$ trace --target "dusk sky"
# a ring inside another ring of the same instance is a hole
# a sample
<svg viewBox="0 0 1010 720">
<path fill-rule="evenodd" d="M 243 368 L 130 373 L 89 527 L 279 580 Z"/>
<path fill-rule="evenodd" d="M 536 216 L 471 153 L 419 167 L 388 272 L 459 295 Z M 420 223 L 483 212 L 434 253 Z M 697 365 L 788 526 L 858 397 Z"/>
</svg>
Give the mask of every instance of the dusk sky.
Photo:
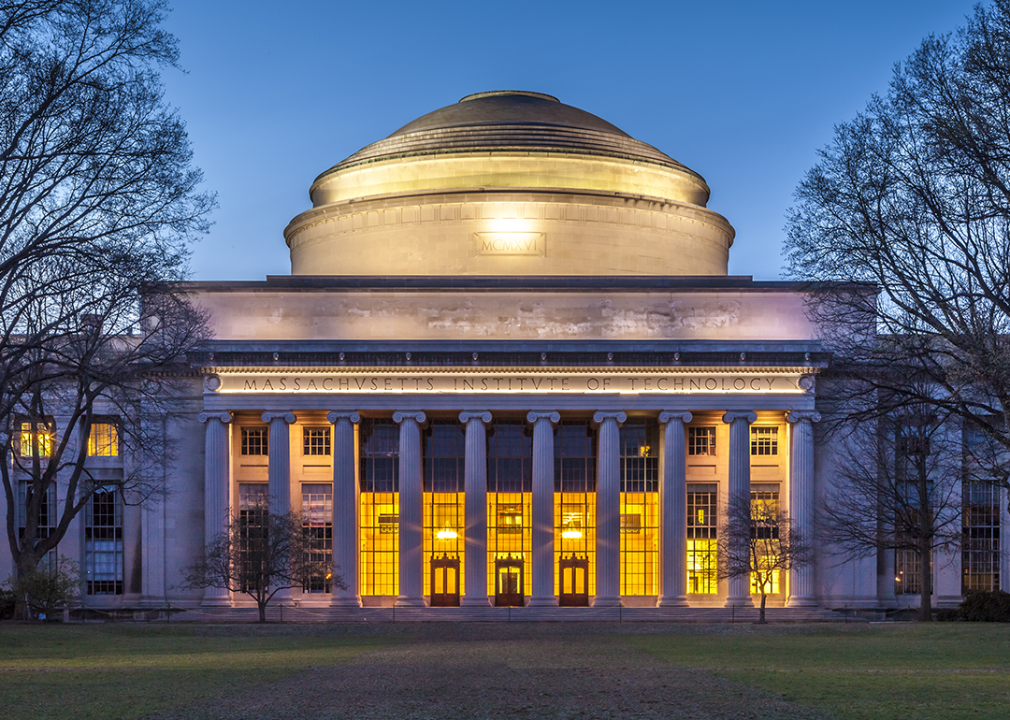
<svg viewBox="0 0 1010 720">
<path fill-rule="evenodd" d="M 794 188 L 832 136 L 834 125 L 857 114 L 874 92 L 885 92 L 895 63 L 906 58 L 926 35 L 952 32 L 972 10 L 973 0 L 849 0 L 845 2 L 637 2 L 391 2 L 373 3 L 174 0 L 167 26 L 179 39 L 185 73 L 166 72 L 167 97 L 187 122 L 197 165 L 203 169 L 207 188 L 219 194 L 211 232 L 193 249 L 192 268 L 196 280 L 257 280 L 290 272 L 282 231 L 291 218 L 309 207 L 308 186 L 319 173 L 419 116 L 479 91 L 510 89 L 542 91 L 603 118 L 700 173 L 713 189 L 709 207 L 725 216 L 738 231 L 730 258 L 730 273 L 764 279 L 781 277 L 783 226 Z"/>
</svg>

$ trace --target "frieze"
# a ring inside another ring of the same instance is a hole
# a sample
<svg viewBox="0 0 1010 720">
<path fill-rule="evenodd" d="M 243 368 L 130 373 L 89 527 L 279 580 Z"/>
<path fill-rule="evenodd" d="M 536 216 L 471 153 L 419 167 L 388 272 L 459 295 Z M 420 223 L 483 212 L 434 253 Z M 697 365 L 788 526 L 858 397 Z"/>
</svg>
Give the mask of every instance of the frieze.
<svg viewBox="0 0 1010 720">
<path fill-rule="evenodd" d="M 643 394 L 673 395 L 684 394 L 800 394 L 806 392 L 800 383 L 801 374 L 772 373 L 570 373 L 516 372 L 464 373 L 442 372 L 340 373 L 220 373 L 219 393 L 298 394 L 488 394 L 509 393 L 532 394 Z"/>
</svg>

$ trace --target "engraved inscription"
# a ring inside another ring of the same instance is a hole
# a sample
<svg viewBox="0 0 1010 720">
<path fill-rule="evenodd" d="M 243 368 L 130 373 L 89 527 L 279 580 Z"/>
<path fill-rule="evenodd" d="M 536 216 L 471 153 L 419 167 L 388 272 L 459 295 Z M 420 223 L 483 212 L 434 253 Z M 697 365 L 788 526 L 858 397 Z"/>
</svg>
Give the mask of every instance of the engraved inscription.
<svg viewBox="0 0 1010 720">
<path fill-rule="evenodd" d="M 474 240 L 475 254 L 479 256 L 545 256 L 546 247 L 545 234 L 533 232 L 507 232 L 484 232 L 474 233 Z"/>
</svg>

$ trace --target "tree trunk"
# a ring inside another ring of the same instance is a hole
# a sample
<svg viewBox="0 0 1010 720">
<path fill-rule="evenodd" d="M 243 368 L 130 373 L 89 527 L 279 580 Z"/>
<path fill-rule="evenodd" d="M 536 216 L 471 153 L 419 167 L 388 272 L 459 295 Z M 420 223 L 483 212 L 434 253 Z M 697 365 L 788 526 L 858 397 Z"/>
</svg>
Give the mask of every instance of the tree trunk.
<svg viewBox="0 0 1010 720">
<path fill-rule="evenodd" d="M 764 593 L 762 593 L 761 598 L 758 624 L 766 624 L 766 619 L 765 612 L 767 595 Z"/>
<path fill-rule="evenodd" d="M 932 621 L 932 585 L 931 562 L 931 544 L 928 537 L 920 538 L 919 549 L 919 556 L 921 584 L 920 621 L 927 622 Z"/>
<path fill-rule="evenodd" d="M 31 615 L 27 597 L 22 587 L 20 582 L 16 582 L 14 589 L 15 591 L 15 600 L 14 619 L 23 621 L 27 621 L 31 620 Z M 16 577 L 18 581 L 25 577 L 36 570 L 41 558 L 28 552 L 22 552 L 16 564 Z"/>
<path fill-rule="evenodd" d="M 266 611 L 267 601 L 258 602 L 259 622 L 262 623 L 266 623 Z"/>
</svg>

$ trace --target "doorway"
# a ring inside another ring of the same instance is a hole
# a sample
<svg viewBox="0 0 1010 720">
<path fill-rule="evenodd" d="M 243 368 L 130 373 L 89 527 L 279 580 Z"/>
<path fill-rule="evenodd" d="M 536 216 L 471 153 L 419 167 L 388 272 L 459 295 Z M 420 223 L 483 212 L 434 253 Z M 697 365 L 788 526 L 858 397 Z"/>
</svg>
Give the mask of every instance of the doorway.
<svg viewBox="0 0 1010 720">
<path fill-rule="evenodd" d="M 495 605 L 500 607 L 509 606 L 523 607 L 524 603 L 524 564 L 522 558 L 510 555 L 506 558 L 495 559 Z"/>
<path fill-rule="evenodd" d="M 571 607 L 585 607 L 589 606 L 588 557 L 578 557 L 574 554 L 566 558 L 563 555 L 559 561 L 559 605 Z"/>
<path fill-rule="evenodd" d="M 449 557 L 444 554 L 441 558 L 435 557 L 431 560 L 431 584 L 430 607 L 458 607 L 460 603 L 459 572 L 459 557 Z"/>
</svg>

